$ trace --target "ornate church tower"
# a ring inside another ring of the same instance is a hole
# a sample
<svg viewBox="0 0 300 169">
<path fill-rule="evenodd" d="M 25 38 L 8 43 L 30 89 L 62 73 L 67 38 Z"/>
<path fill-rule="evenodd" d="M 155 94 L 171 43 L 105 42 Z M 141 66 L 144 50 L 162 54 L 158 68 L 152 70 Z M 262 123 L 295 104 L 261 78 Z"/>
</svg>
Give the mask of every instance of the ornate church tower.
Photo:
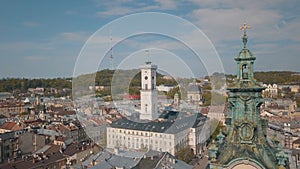
<svg viewBox="0 0 300 169">
<path fill-rule="evenodd" d="M 141 112 L 140 119 L 145 120 L 153 120 L 157 118 L 158 117 L 157 100 L 156 80 L 156 74 L 157 66 L 153 64 L 150 63 L 152 62 L 146 62 L 145 64 L 141 66 L 141 82 L 142 88 L 140 92 L 141 92 Z"/>
<path fill-rule="evenodd" d="M 260 107 L 263 102 L 262 91 L 264 88 L 259 85 L 254 78 L 253 69 L 253 65 L 256 58 L 253 55 L 247 48 L 247 39 L 246 30 L 250 28 L 246 23 L 240 28 L 244 31 L 243 40 L 243 48 L 235 60 L 237 64 L 237 76 L 234 85 L 227 89 L 230 91 L 229 101 L 232 114 L 232 118 L 225 136 L 221 130 L 217 137 L 217 141 L 212 143 L 210 149 L 210 161 L 209 168 L 214 169 L 282 169 L 289 168 L 287 164 L 287 156 L 283 151 L 282 147 L 279 145 L 278 140 L 274 139 L 272 143 L 274 147 L 271 147 L 266 137 L 267 121 L 260 118 Z"/>
</svg>

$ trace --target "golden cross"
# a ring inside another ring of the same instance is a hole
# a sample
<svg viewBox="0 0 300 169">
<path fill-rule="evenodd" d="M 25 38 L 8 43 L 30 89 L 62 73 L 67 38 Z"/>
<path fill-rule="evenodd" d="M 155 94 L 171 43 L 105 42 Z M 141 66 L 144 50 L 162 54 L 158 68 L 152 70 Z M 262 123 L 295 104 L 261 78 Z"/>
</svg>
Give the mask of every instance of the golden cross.
<svg viewBox="0 0 300 169">
<path fill-rule="evenodd" d="M 241 28 L 239 29 L 244 31 L 244 35 L 246 35 L 246 30 L 252 28 L 248 25 L 246 24 L 248 23 L 244 22 L 243 26 L 239 27 Z"/>
</svg>

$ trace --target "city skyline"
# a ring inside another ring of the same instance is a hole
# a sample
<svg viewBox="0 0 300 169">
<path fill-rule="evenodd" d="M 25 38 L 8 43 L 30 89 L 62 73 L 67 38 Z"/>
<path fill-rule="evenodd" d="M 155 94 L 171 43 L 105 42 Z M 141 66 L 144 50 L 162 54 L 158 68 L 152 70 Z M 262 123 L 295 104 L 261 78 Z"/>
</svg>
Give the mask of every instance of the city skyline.
<svg viewBox="0 0 300 169">
<path fill-rule="evenodd" d="M 178 16 L 191 22 L 201 29 L 215 47 L 222 61 L 226 73 L 235 74 L 235 66 L 232 61 L 237 55 L 241 48 L 241 39 L 242 33 L 239 28 L 245 20 L 251 26 L 248 46 L 258 61 L 254 71 L 266 71 L 279 70 L 300 72 L 298 55 L 300 39 L 300 31 L 296 28 L 300 27 L 299 2 L 295 0 L 283 1 L 245 1 L 241 2 L 229 1 L 198 1 L 194 0 L 184 1 L 161 0 L 136 2 L 131 0 L 103 1 L 92 0 L 83 2 L 75 1 L 46 1 L 42 2 L 36 1 L 1 1 L 0 30 L 0 49 L 2 57 L 0 78 L 15 77 L 35 78 L 72 77 L 73 72 L 77 57 L 81 49 L 90 36 L 104 25 L 122 16 L 139 12 L 162 12 Z M 114 54 L 114 61 L 119 64 L 128 54 L 121 43 Z M 150 43 L 174 47 L 178 45 L 164 39 L 150 37 Z M 142 41 L 135 39 L 130 39 L 130 45 L 134 46 Z M 117 39 L 114 34 L 116 28 L 112 28 L 112 38 Z M 133 68 L 137 68 L 142 62 L 137 62 Z M 154 58 L 157 51 L 150 54 Z M 111 64 L 107 60 L 107 68 Z M 189 41 L 194 41 L 192 35 Z M 192 69 L 198 67 L 192 64 Z M 162 57 L 166 53 L 160 53 Z M 140 60 L 146 60 L 145 56 Z M 111 33 L 107 32 L 107 37 Z"/>
</svg>

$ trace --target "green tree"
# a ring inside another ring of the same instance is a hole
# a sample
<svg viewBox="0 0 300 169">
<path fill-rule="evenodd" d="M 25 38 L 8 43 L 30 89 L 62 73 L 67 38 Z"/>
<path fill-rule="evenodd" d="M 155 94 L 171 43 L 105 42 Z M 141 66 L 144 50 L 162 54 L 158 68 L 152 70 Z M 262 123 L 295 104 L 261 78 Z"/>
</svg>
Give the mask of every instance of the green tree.
<svg viewBox="0 0 300 169">
<path fill-rule="evenodd" d="M 22 113 L 21 111 L 20 116 L 27 115 L 30 113 L 27 111 L 23 112 Z"/>
<path fill-rule="evenodd" d="M 177 86 L 171 90 L 167 93 L 167 95 L 169 99 L 173 99 L 175 94 L 178 93 L 180 99 L 181 98 L 181 94 L 180 91 L 179 86 Z"/>
<path fill-rule="evenodd" d="M 189 163 L 194 157 L 195 159 L 195 155 L 193 151 L 190 146 L 188 146 L 180 148 L 176 154 L 176 155 L 178 159 L 183 161 L 187 163 Z"/>
</svg>

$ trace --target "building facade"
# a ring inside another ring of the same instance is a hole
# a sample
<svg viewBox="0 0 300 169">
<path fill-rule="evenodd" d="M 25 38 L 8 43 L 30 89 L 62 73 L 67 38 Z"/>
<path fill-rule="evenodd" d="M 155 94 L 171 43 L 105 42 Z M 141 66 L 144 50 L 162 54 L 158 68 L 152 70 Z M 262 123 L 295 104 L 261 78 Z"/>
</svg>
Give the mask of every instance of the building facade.
<svg viewBox="0 0 300 169">
<path fill-rule="evenodd" d="M 270 97 L 272 98 L 277 97 L 278 93 L 278 88 L 277 84 L 273 84 L 273 85 L 270 84 L 266 85 L 268 84 L 264 84 L 262 85 L 266 88 L 261 92 L 263 93 L 264 97 Z"/>
<path fill-rule="evenodd" d="M 11 160 L 12 160 L 17 157 L 17 146 L 16 142 L 15 133 L 13 132 L 6 132 L 8 133 L 4 133 L 0 134 L 0 163 L 7 162 Z"/>
<path fill-rule="evenodd" d="M 120 149 L 129 150 L 139 150 L 143 151 L 154 150 L 164 152 L 168 152 L 173 155 L 181 148 L 186 146 L 190 146 L 193 150 L 195 154 L 200 153 L 205 145 L 206 140 L 210 137 L 209 128 L 209 124 L 206 117 L 201 114 L 183 115 L 185 116 L 180 117 L 179 112 L 169 111 L 171 112 L 164 112 L 162 113 L 165 117 L 160 116 L 159 120 L 146 123 L 141 123 L 135 122 L 125 119 L 118 120 L 112 123 L 107 129 L 107 148 L 112 149 L 116 148 Z M 166 119 L 166 117 L 172 116 L 172 114 L 175 114 L 177 120 Z"/>
<path fill-rule="evenodd" d="M 188 86 L 187 94 L 187 98 L 189 102 L 195 103 L 202 104 L 203 100 L 202 94 L 202 90 L 200 86 L 198 84 L 194 83 L 190 83 Z"/>
</svg>

